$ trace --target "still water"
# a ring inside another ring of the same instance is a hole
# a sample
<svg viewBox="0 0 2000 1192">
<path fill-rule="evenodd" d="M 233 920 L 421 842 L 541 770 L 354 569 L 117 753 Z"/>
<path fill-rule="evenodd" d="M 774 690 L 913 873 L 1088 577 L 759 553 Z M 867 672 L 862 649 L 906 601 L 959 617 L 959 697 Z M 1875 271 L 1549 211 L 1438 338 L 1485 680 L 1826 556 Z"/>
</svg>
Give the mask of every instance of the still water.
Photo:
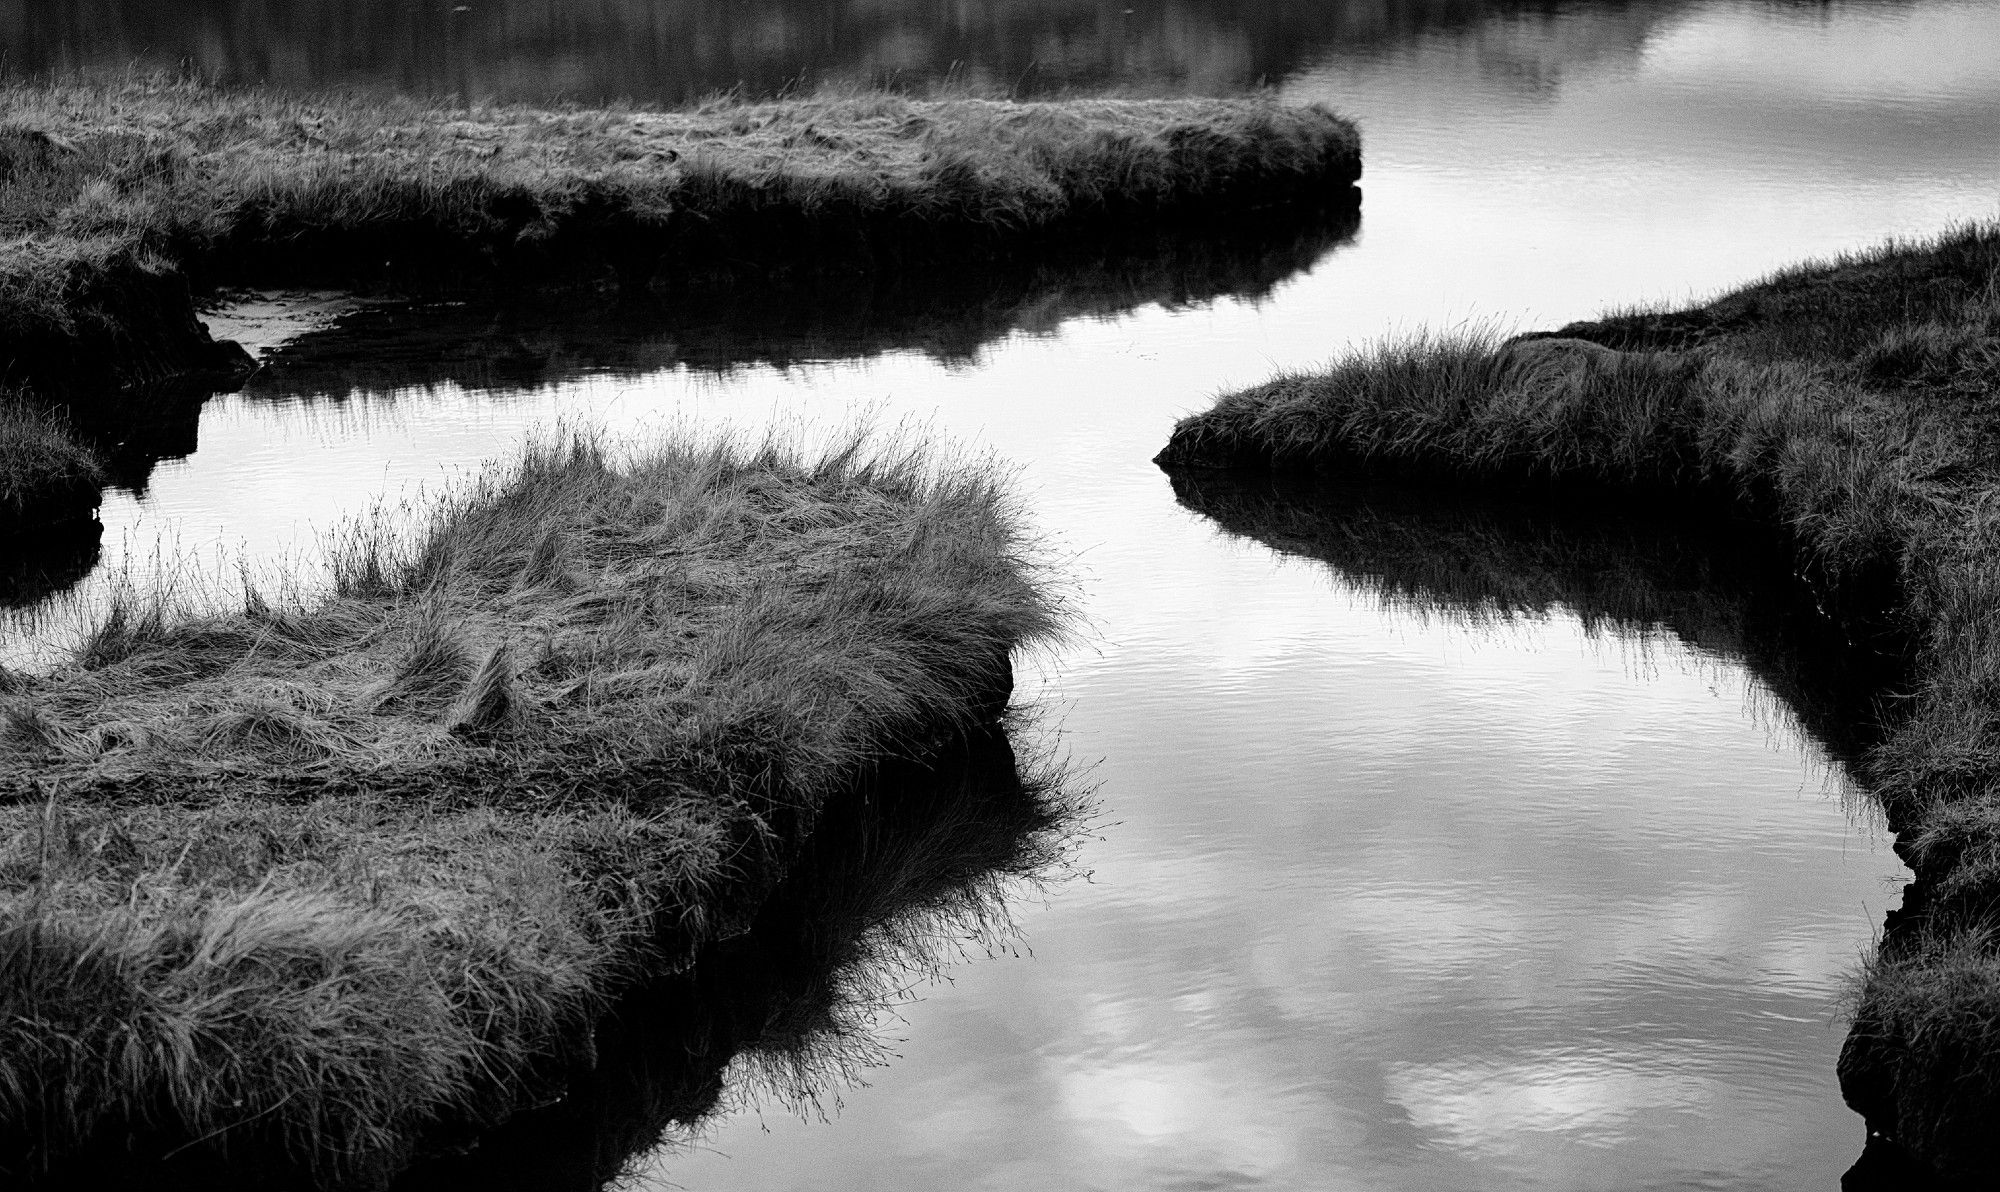
<svg viewBox="0 0 2000 1192">
<path fill-rule="evenodd" d="M 1637 545 L 1563 529 L 1561 510 L 1525 511 L 1479 539 L 1481 583 L 1438 586 L 1470 540 L 1447 518 L 1310 495 L 1180 492 L 1147 462 L 1175 418 L 1215 395 L 1385 335 L 1467 321 L 1545 327 L 1638 301 L 1686 301 L 1794 262 L 2000 213 L 2000 6 L 1985 3 L 1317 4 L 548 4 L 402 5 L 0 4 L 8 66 L 29 71 L 185 58 L 220 76 L 527 96 L 665 95 L 796 77 L 969 76 L 1138 91 L 1228 90 L 1264 79 L 1363 123 L 1368 167 L 1362 222 L 1217 260 L 1035 279 L 994 301 L 870 302 L 837 318 L 373 308 L 291 298 L 321 329 L 268 349 L 269 370 L 188 414 L 195 443 L 144 451 L 104 507 L 106 567 L 147 571 L 162 557 L 310 568 L 317 535 L 375 501 L 417 499 L 561 418 L 635 434 L 662 425 L 788 426 L 806 437 L 865 413 L 1013 460 L 1036 520 L 1076 573 L 1086 641 L 1022 665 L 1022 693 L 1049 706 L 1064 749 L 1095 766 L 1103 825 L 1080 859 L 1093 876 L 1016 910 L 1030 954 L 965 962 L 880 1026 L 897 1058 L 827 1097 L 830 1120 L 749 1106 L 641 1162 L 643 1185 L 697 1189 L 879 1188 L 1834 1189 L 1864 1140 L 1834 1085 L 1842 992 L 1906 875 L 1839 763 L 1842 722 L 1813 708 L 1799 646 L 1757 614 L 1760 588 L 1665 526 Z M 1327 522 L 1390 525 L 1376 546 L 1298 528 L 1301 508 Z M 1653 603 L 1599 600 L 1607 574 L 1659 589 Z M 217 328 L 277 338 L 255 309 L 223 312 Z"/>
</svg>

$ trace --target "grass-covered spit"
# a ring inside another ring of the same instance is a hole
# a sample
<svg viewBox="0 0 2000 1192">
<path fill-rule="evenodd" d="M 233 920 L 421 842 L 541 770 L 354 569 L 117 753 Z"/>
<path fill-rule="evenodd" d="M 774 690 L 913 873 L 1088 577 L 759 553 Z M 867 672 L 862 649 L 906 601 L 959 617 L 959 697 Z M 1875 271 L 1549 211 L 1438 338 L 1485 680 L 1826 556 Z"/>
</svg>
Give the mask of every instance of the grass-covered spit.
<svg viewBox="0 0 2000 1192">
<path fill-rule="evenodd" d="M 1883 802 L 1916 878 L 1865 974 L 1841 1068 L 1846 1097 L 1877 1128 L 1946 1174 L 1987 1185 L 2000 1170 L 2000 854 L 2000 229 L 1986 225 L 1825 265 L 1797 268 L 1693 310 L 1628 314 L 1507 343 L 1476 335 L 1425 339 L 1353 353 L 1319 374 L 1286 377 L 1232 396 L 1178 425 L 1159 461 L 1166 466 L 1386 470 L 1442 480 L 1597 486 L 1674 503 L 1721 497 L 1786 530 L 1825 607 L 1864 633 L 1885 625 L 1906 642 L 1909 678 L 1860 773 Z"/>
<path fill-rule="evenodd" d="M 887 755 L 915 755 L 999 713 L 1010 691 L 1010 652 L 1057 630 L 1057 609 L 1029 561 L 1019 520 L 993 475 L 976 467 L 941 472 L 915 450 L 869 457 L 856 445 L 807 461 L 781 451 L 669 446 L 624 463 L 585 440 L 544 446 L 439 510 L 422 533 L 358 532 L 339 553 L 334 590 L 306 604 L 249 599 L 239 612 L 177 612 L 137 597 L 114 608 L 63 669 L 41 678 L 8 673 L 0 734 L 0 1107 L 0 1161 L 16 1181 L 112 1146 L 160 1154 L 185 1146 L 224 1151 L 245 1179 L 370 1187 L 410 1160 L 433 1129 L 493 1122 L 547 1094 L 551 1075 L 589 1056 L 594 1021 L 636 978 L 685 965 L 696 946 L 746 925 L 830 797 Z"/>
<path fill-rule="evenodd" d="M 62 377 L 105 359 L 139 372 L 228 363 L 197 332 L 184 292 L 221 282 L 570 280 L 622 286 L 672 285 L 685 278 L 855 268 L 1011 256 L 1050 240 L 1137 221 L 1172 221 L 1350 193 L 1361 166 L 1354 126 L 1317 107 L 1288 107 L 1266 99 L 1017 103 L 844 92 L 765 103 L 719 100 L 686 111 L 445 107 L 409 100 L 314 96 L 153 82 L 129 85 L 13 86 L 0 95 L 0 327 L 17 373 Z"/>
</svg>

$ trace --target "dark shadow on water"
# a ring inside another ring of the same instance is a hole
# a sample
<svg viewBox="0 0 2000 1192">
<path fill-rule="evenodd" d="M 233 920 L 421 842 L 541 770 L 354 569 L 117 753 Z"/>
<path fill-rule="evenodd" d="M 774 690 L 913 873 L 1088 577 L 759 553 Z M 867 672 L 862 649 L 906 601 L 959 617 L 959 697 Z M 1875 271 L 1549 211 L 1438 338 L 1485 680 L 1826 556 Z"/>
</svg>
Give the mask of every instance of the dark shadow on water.
<svg viewBox="0 0 2000 1192">
<path fill-rule="evenodd" d="M 92 571 L 100 560 L 103 526 L 94 515 L 33 532 L 0 535 L 0 609 L 17 609 L 37 604 L 73 587 Z"/>
<path fill-rule="evenodd" d="M 421 1161 L 395 1185 L 406 1192 L 583 1192 L 600 1188 L 663 1143 L 687 1145 L 717 1116 L 757 1098 L 792 1107 L 826 1104 L 856 1072 L 886 1059 L 873 1022 L 876 1010 L 972 949 L 1007 945 L 1009 896 L 1061 876 L 1086 817 L 1080 799 L 1054 775 L 1019 765 L 1006 735 L 995 729 L 928 765 L 894 764 L 830 809 L 793 871 L 743 935 L 706 948 L 692 969 L 632 992 L 599 1028 L 596 1068 L 572 1073 L 562 1100 L 513 1118 L 503 1128 L 464 1143 L 466 1150 Z"/>
<path fill-rule="evenodd" d="M 1870 1135 L 1860 1159 L 1841 1177 L 1840 1192 L 1954 1192 L 1953 1186 L 1943 1182 L 1929 1169 L 1895 1143 L 1877 1135 Z M 1963 1192 L 1962 1186 L 1955 1192 Z"/>
<path fill-rule="evenodd" d="M 1768 527 L 1719 508 L 1670 509 L 1552 491 L 1510 492 L 1408 481 L 1175 472 L 1170 475 L 1178 502 L 1230 532 L 1286 554 L 1325 563 L 1345 580 L 1396 605 L 1478 621 L 1570 611 L 1594 631 L 1667 633 L 1700 650 L 1738 661 L 1775 695 L 1803 731 L 1852 772 L 1887 723 L 1884 696 L 1898 689 L 1906 669 L 1890 634 L 1857 639 L 1823 610 L 1814 584 L 1793 568 L 1794 548 Z M 1934 1186 L 1929 1175 L 1896 1147 L 1874 1139 L 1840 1183 L 1844 1192 L 1921 1192 Z"/>
<path fill-rule="evenodd" d="M 1089 244 L 1059 243 L 978 269 L 895 271 L 791 278 L 762 275 L 726 284 L 711 277 L 658 293 L 527 292 L 369 305 L 276 349 L 240 391 L 266 400 L 340 400 L 448 384 L 502 393 L 594 374 L 630 377 L 677 367 L 720 373 L 757 364 L 782 367 L 914 350 L 952 365 L 974 361 L 983 349 L 1013 334 L 1051 334 L 1073 319 L 1114 317 L 1153 303 L 1176 309 L 1224 299 L 1259 300 L 1352 240 L 1360 226 L 1359 191 L 1350 189 L 1320 208 L 1264 211 L 1233 226 L 1192 232 L 1141 231 Z M 84 393 L 60 403 L 75 430 L 105 458 L 111 485 L 144 497 L 157 464 L 195 454 L 204 404 L 214 391 L 195 379 Z M 59 593 L 86 577 L 97 560 L 95 536 L 87 550 L 28 555 L 0 543 L 0 605 L 26 605 Z"/>
<path fill-rule="evenodd" d="M 1283 553 L 1324 563 L 1347 581 L 1396 605 L 1477 621 L 1569 611 L 1594 631 L 1667 633 L 1698 650 L 1738 661 L 1776 697 L 1805 733 L 1852 773 L 1881 734 L 1891 715 L 1884 697 L 1900 688 L 1907 667 L 1890 632 L 1856 638 L 1846 626 L 1867 622 L 1827 615 L 1816 585 L 1793 566 L 1797 551 L 1779 533 L 1718 503 L 1679 508 L 1564 490 L 1501 490 L 1405 480 L 1172 472 L 1178 502 L 1226 530 Z M 1933 1186 L 1925 1172 L 1897 1148 L 1874 1139 L 1841 1182 L 1845 1192 L 1921 1191 Z"/>
<path fill-rule="evenodd" d="M 62 404 L 74 430 L 97 450 L 106 463 L 111 485 L 141 495 L 147 490 L 155 465 L 195 453 L 201 408 L 216 391 L 198 379 L 149 383 L 109 392 L 94 392 Z"/>
<path fill-rule="evenodd" d="M 753 365 L 789 366 L 915 350 L 952 365 L 972 362 L 983 349 L 1015 333 L 1049 334 L 1075 319 L 1115 317 L 1153 303 L 1176 309 L 1227 298 L 1258 300 L 1354 238 L 1359 225 L 1358 191 L 1317 210 L 1286 210 L 1201 234 L 1165 233 L 1058 247 L 980 268 L 691 282 L 669 291 L 635 294 L 531 294 L 492 299 L 378 305 L 354 313 L 273 352 L 244 390 L 258 397 L 339 397 L 448 383 L 483 389 L 530 387 L 591 373 L 633 376 L 677 366 L 716 373 Z"/>
<path fill-rule="evenodd" d="M 1544 614 L 1558 608 L 1570 610 L 1592 630 L 1663 631 L 1700 650 L 1739 661 L 1778 697 L 1812 739 L 1850 768 L 1877 739 L 1885 721 L 1883 698 L 1898 686 L 1905 662 L 1882 638 L 1857 638 L 1822 610 L 1816 587 L 1792 567 L 1792 547 L 1766 526 L 1719 509 L 1672 509 L 1555 492 L 1507 492 L 1396 480 L 1318 480 L 1302 477 L 1175 473 L 1171 478 L 1177 501 L 1231 532 L 1288 554 L 1325 562 L 1345 579 L 1394 603 L 1475 619 Z"/>
<path fill-rule="evenodd" d="M 95 449 L 105 466 L 108 485 L 143 496 L 157 464 L 194 453 L 201 410 L 213 390 L 199 383 L 162 382 L 106 393 L 98 391 L 73 399 L 59 399 L 50 403 L 62 411 L 76 435 Z M 103 525 L 94 515 L 20 533 L 0 535 L 0 609 L 28 608 L 59 596 L 84 580 L 101 563 Z"/>
</svg>

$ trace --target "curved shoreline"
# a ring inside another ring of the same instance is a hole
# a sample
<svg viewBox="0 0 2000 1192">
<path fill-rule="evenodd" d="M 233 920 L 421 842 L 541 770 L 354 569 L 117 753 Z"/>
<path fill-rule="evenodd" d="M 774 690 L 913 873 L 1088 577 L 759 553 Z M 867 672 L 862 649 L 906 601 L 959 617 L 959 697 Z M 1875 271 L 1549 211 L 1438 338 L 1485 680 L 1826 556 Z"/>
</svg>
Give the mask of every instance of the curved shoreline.
<svg viewBox="0 0 2000 1192">
<path fill-rule="evenodd" d="M 242 355 L 211 342 L 194 317 L 193 295 L 224 285 L 452 286 L 563 285 L 631 289 L 788 274 L 841 274 L 1013 259 L 1116 228 L 1181 225 L 1283 204 L 1357 201 L 1361 141 L 1353 125 L 1320 107 L 1290 107 L 1268 99 L 1011 102 L 841 92 L 754 105 L 723 99 L 683 111 L 467 106 L 220 89 L 155 81 L 123 86 L 9 87 L 0 150 L 0 326 L 13 379 L 47 389 L 244 367 Z"/>
<path fill-rule="evenodd" d="M 1504 343 L 1476 336 L 1436 337 L 1355 352 L 1320 373 L 1289 377 L 1220 398 L 1211 409 L 1180 421 L 1157 461 L 1163 468 L 1401 473 L 1443 483 L 1513 485 L 1683 507 L 1715 501 L 1776 525 L 1792 543 L 1794 562 L 1847 631 L 1907 660 L 1909 692 L 1895 692 L 1858 775 L 1886 808 L 1900 855 L 1916 874 L 1863 977 L 1840 1070 L 1843 1092 L 1872 1128 L 1947 1177 L 1973 1186 L 2000 1174 L 2000 1144 L 1989 1128 L 2000 1107 L 2000 935 L 2000 700 L 1986 677 L 2000 654 L 2000 529 L 1984 512 L 2000 483 L 1991 400 L 2000 389 L 2000 228 L 1986 226 L 1792 271 L 1689 310 L 1618 315 Z"/>
</svg>

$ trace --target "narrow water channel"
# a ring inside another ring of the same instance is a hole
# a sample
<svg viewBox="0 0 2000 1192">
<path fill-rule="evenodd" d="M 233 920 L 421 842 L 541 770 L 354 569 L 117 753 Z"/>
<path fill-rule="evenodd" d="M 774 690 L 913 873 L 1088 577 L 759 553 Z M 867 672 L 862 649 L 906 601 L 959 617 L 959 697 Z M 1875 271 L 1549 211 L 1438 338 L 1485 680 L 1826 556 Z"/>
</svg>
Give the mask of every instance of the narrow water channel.
<svg viewBox="0 0 2000 1192">
<path fill-rule="evenodd" d="M 1161 7 L 1215 54 L 1101 79 L 1130 89 L 1244 86 L 1261 62 L 1289 99 L 1325 101 L 1363 123 L 1368 154 L 1362 219 L 1203 253 L 1164 246 L 1140 264 L 1081 263 L 994 289 L 848 295 L 798 309 L 568 310 L 345 304 L 311 296 L 218 311 L 217 328 L 264 328 L 269 367 L 245 390 L 186 407 L 181 428 L 131 446 L 126 489 L 108 494 L 98 571 L 21 625 L 13 650 L 48 639 L 119 572 L 310 569 L 317 536 L 377 503 L 415 501 L 562 419 L 630 434 L 687 423 L 815 435 L 864 415 L 1012 460 L 1033 516 L 1076 575 L 1087 639 L 1055 656 L 1023 659 L 1020 690 L 1098 785 L 1100 827 L 1079 858 L 1092 877 L 1015 908 L 1024 951 L 968 960 L 877 1024 L 894 1060 L 824 1094 L 824 1116 L 753 1102 L 639 1161 L 640 1186 L 709 1190 L 875 1188 L 1834 1189 L 1864 1142 L 1834 1083 L 1843 991 L 1907 875 L 1839 761 L 1855 727 L 1818 638 L 1770 611 L 1770 586 L 1696 528 L 1580 529 L 1558 510 L 1412 509 L 1394 495 L 1180 491 L 1148 462 L 1174 419 L 1213 396 L 1378 337 L 1467 322 L 1546 327 L 1639 301 L 1686 301 L 1794 262 L 2000 213 L 2000 8 L 1976 0 L 1803 4 L 1404 5 L 1354 35 L 1308 22 L 1282 55 L 1198 4 Z"/>
</svg>

